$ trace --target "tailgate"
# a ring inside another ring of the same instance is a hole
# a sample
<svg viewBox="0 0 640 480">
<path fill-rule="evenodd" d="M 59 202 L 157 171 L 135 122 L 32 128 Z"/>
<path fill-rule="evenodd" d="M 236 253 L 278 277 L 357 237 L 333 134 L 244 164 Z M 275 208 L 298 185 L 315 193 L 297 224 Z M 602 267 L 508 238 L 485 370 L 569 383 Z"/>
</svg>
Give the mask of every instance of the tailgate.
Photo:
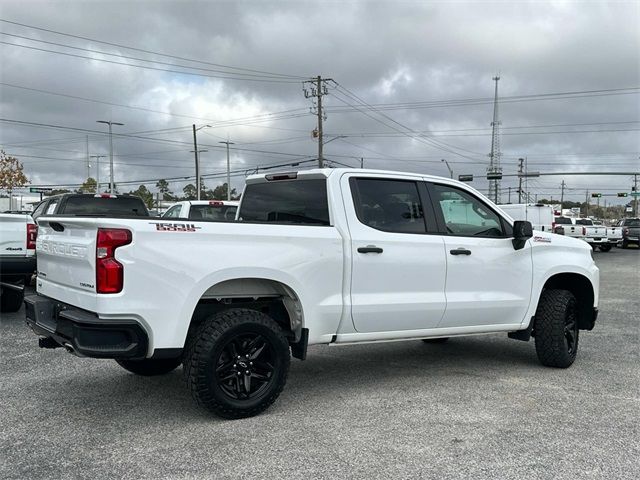
<svg viewBox="0 0 640 480">
<path fill-rule="evenodd" d="M 54 218 L 50 219 L 43 218 L 38 220 L 39 228 L 36 247 L 38 278 L 49 283 L 87 292 L 95 292 L 95 264 L 97 228 L 92 220 Z"/>
<path fill-rule="evenodd" d="M 29 216 L 17 214 L 2 214 L 0 217 L 0 255 L 7 257 L 18 257 L 27 255 L 27 223 L 33 223 Z"/>
</svg>

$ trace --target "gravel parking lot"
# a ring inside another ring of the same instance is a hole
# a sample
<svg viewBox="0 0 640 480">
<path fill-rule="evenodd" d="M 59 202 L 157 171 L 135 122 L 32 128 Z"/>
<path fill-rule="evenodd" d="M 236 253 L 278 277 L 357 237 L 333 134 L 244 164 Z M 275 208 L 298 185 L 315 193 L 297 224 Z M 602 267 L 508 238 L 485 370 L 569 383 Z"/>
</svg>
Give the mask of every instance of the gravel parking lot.
<svg viewBox="0 0 640 480">
<path fill-rule="evenodd" d="M 0 479 L 70 478 L 525 478 L 529 479 L 640 478 L 640 286 L 640 251 L 615 249 L 608 253 L 593 253 L 601 270 L 600 315 L 594 332 L 581 332 L 579 358 L 569 370 L 554 370 L 538 365 L 533 344 L 510 340 L 504 334 L 455 339 L 444 345 L 424 344 L 420 341 L 344 347 L 312 347 L 305 362 L 294 360 L 286 389 L 273 407 L 258 417 L 236 421 L 223 421 L 195 407 L 179 370 L 163 377 L 136 377 L 110 361 L 77 358 L 61 350 L 39 350 L 36 338 L 23 323 L 24 312 L 2 316 L 0 324 Z"/>
</svg>

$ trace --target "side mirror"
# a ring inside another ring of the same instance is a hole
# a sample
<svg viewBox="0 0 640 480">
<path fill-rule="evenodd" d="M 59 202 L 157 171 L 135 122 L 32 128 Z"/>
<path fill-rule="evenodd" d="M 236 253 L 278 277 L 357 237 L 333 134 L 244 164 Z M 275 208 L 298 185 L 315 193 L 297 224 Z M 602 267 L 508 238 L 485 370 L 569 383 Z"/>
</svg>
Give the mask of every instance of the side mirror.
<svg viewBox="0 0 640 480">
<path fill-rule="evenodd" d="M 518 250 L 523 248 L 527 240 L 533 236 L 533 228 L 531 223 L 527 221 L 515 221 L 513 225 L 513 238 L 512 242 L 515 250 Z"/>
</svg>

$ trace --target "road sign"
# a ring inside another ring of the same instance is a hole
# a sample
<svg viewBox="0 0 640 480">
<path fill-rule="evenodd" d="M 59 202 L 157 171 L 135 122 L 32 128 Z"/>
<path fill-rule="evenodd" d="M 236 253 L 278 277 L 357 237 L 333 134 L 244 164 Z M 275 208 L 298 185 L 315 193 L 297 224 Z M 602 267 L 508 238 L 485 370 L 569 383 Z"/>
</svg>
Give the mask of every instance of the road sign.
<svg viewBox="0 0 640 480">
<path fill-rule="evenodd" d="M 38 187 L 30 187 L 30 193 L 50 193 L 54 190 L 52 188 Z"/>
<path fill-rule="evenodd" d="M 637 197 L 640 196 L 640 192 L 631 192 L 631 196 Z"/>
<path fill-rule="evenodd" d="M 458 180 L 464 182 L 469 182 L 473 181 L 473 175 L 459 175 L 459 176 Z"/>
</svg>

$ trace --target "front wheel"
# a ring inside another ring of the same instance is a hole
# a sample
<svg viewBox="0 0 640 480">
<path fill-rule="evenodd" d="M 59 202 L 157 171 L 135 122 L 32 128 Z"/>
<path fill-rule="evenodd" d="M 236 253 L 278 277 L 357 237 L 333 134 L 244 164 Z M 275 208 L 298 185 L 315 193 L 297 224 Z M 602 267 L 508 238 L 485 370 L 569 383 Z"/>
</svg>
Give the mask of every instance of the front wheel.
<svg viewBox="0 0 640 480">
<path fill-rule="evenodd" d="M 560 368 L 566 368 L 572 365 L 575 360 L 578 348 L 579 332 L 577 311 L 575 298 L 571 292 L 564 290 L 546 290 L 542 293 L 536 313 L 534 327 L 535 348 L 539 361 L 546 366 Z"/>
<path fill-rule="evenodd" d="M 612 246 L 608 244 L 606 245 L 600 245 L 600 251 L 605 252 L 609 252 L 612 248 Z"/>
<path fill-rule="evenodd" d="M 179 356 L 178 358 L 158 359 L 143 359 L 139 360 L 125 359 L 116 359 L 116 362 L 123 368 L 132 373 L 143 376 L 153 376 L 166 374 L 174 370 L 182 363 L 182 359 Z"/>
<path fill-rule="evenodd" d="M 286 382 L 290 363 L 289 345 L 280 326 L 268 316 L 260 312 L 247 309 L 230 309 L 213 315 L 205 320 L 199 327 L 186 352 L 184 373 L 192 394 L 197 403 L 215 414 L 224 418 L 234 419 L 255 416 L 269 407 L 278 397 L 282 391 Z"/>
</svg>

